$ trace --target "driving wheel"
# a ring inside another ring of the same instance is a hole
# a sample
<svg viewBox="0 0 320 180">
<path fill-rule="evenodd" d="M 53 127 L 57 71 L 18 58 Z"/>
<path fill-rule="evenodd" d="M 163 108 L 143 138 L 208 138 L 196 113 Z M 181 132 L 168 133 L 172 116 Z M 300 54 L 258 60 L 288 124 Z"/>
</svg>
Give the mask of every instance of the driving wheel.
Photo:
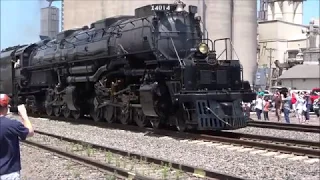
<svg viewBox="0 0 320 180">
<path fill-rule="evenodd" d="M 164 124 L 163 123 L 163 119 L 159 117 L 152 117 L 154 118 L 150 118 L 150 122 L 152 126 L 154 129 L 158 129 L 162 128 Z"/>
<path fill-rule="evenodd" d="M 76 111 L 71 111 L 71 114 L 75 120 L 79 119 L 81 116 L 81 111 L 79 110 L 74 110 Z"/>
<path fill-rule="evenodd" d="M 187 125 L 184 119 L 185 118 L 179 117 L 174 117 L 176 126 L 176 129 L 181 132 L 183 132 L 187 129 Z"/>
<path fill-rule="evenodd" d="M 53 107 L 54 114 L 57 118 L 58 117 L 61 115 L 61 108 L 59 107 Z"/>
<path fill-rule="evenodd" d="M 66 118 L 70 118 L 71 116 L 71 111 L 65 104 L 65 108 L 63 110 L 63 116 Z"/>
<path fill-rule="evenodd" d="M 53 112 L 53 109 L 51 105 L 46 105 L 45 107 L 46 113 L 48 116 L 52 116 Z"/>
<path fill-rule="evenodd" d="M 115 108 L 113 106 L 109 105 L 108 104 L 105 108 L 104 112 L 104 116 L 105 120 L 109 123 L 112 123 L 116 121 L 116 120 L 114 116 L 115 112 L 114 114 Z"/>
<path fill-rule="evenodd" d="M 102 112 L 102 108 L 97 109 L 93 107 L 92 107 L 90 111 L 90 115 L 95 122 L 97 122 L 102 121 L 103 117 L 102 114 L 103 116 Z"/>
<path fill-rule="evenodd" d="M 120 122 L 125 125 L 130 124 L 132 123 L 132 119 L 130 117 L 130 108 L 127 106 L 123 106 L 123 107 L 118 109 L 118 113 Z"/>
<path fill-rule="evenodd" d="M 149 121 L 143 113 L 142 109 L 135 109 L 134 112 L 134 120 L 139 127 L 144 127 L 148 125 Z"/>
</svg>

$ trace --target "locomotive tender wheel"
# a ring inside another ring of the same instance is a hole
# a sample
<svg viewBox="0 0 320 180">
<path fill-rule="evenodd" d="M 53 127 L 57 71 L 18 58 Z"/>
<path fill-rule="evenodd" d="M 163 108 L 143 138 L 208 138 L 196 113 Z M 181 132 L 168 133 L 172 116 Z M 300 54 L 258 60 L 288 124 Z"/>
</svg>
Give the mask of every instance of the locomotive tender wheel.
<svg viewBox="0 0 320 180">
<path fill-rule="evenodd" d="M 81 111 L 79 110 L 75 110 L 77 111 L 71 111 L 71 113 L 74 119 L 76 120 L 80 118 L 81 116 Z"/>
<path fill-rule="evenodd" d="M 128 125 L 126 124 L 130 124 L 132 123 L 132 119 L 130 117 L 130 108 L 128 107 L 122 107 L 124 108 L 120 108 L 116 111 L 118 111 L 119 116 L 118 116 L 121 123 L 121 124 Z"/>
<path fill-rule="evenodd" d="M 53 107 L 53 111 L 55 116 L 58 117 L 61 115 L 61 108 L 59 107 Z"/>
<path fill-rule="evenodd" d="M 104 114 L 103 114 L 105 119 L 108 123 L 112 123 L 116 121 L 116 117 L 115 119 L 114 116 L 115 112 L 114 114 L 115 108 L 112 106 L 108 105 L 104 108 L 105 110 L 104 109 Z"/>
<path fill-rule="evenodd" d="M 134 120 L 139 127 L 143 127 L 147 126 L 149 122 L 148 118 L 144 115 L 142 109 L 135 109 L 134 112 Z"/>
</svg>

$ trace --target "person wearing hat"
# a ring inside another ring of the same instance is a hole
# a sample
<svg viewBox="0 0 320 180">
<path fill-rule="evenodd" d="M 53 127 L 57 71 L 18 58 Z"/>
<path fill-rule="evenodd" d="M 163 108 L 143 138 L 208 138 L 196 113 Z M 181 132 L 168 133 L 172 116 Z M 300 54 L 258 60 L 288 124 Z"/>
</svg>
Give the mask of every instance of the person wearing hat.
<svg viewBox="0 0 320 180">
<path fill-rule="evenodd" d="M 8 95 L 4 94 L 0 94 L 0 143 L 1 147 L 0 152 L 0 180 L 20 180 L 21 161 L 20 156 L 20 151 L 19 140 L 25 140 L 26 138 L 34 135 L 34 131 L 32 126 L 29 120 L 26 109 L 24 105 L 18 105 L 18 111 L 20 116 L 22 120 L 21 122 L 17 120 L 6 118 L 9 108 L 9 103 L 10 99 Z"/>
</svg>

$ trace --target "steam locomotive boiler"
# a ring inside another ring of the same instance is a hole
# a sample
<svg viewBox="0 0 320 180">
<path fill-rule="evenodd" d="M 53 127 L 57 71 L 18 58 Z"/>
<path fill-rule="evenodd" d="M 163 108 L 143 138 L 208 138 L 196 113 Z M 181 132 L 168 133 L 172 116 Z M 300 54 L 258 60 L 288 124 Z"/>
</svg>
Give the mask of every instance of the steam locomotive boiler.
<svg viewBox="0 0 320 180">
<path fill-rule="evenodd" d="M 187 129 L 208 130 L 239 129 L 246 126 L 246 120 L 242 112 L 241 101 L 250 102 L 255 98 L 255 94 L 251 91 L 249 83 L 242 80 L 242 69 L 239 60 L 218 60 L 214 52 L 216 40 L 202 39 L 201 18 L 196 16 L 197 6 L 190 6 L 185 11 L 185 4 L 181 2 L 172 4 L 152 4 L 135 9 L 135 16 L 119 16 L 107 18 L 93 23 L 89 26 L 60 32 L 55 39 L 48 39 L 32 44 L 8 48 L 1 52 L 1 61 L 0 92 L 10 94 L 13 104 L 25 103 L 31 112 L 45 113 L 50 116 L 62 116 L 77 119 L 86 114 L 91 116 L 94 121 L 105 121 L 112 123 L 119 121 L 123 124 L 129 124 L 134 123 L 141 127 L 151 125 L 155 128 L 165 125 L 176 126 L 179 131 L 183 131 Z"/>
</svg>

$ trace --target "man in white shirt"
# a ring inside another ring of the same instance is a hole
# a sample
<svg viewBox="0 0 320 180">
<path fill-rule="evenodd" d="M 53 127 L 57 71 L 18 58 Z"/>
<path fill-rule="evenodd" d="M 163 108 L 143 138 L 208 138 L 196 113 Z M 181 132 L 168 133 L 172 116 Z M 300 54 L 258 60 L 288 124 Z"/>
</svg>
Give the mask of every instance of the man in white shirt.
<svg viewBox="0 0 320 180">
<path fill-rule="evenodd" d="M 258 119 L 259 120 L 261 120 L 261 116 L 263 109 L 263 103 L 262 96 L 258 95 L 256 102 L 255 108 Z"/>
</svg>

